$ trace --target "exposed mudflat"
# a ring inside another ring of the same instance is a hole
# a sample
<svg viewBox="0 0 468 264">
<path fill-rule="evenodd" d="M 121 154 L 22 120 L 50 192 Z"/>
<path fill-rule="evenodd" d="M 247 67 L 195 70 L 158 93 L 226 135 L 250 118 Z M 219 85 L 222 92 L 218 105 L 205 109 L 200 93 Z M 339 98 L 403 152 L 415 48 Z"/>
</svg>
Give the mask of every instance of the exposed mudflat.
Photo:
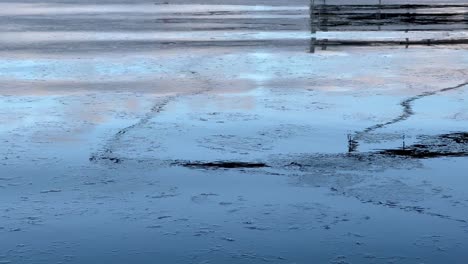
<svg viewBox="0 0 468 264">
<path fill-rule="evenodd" d="M 191 1 L 56 1 L 43 2 L 21 0 L 17 3 L 0 1 L 0 246 L 0 263 L 268 263 L 404 263 L 464 263 L 468 257 L 468 102 L 468 50 L 465 44 L 394 46 L 317 45 L 311 54 L 313 39 L 397 42 L 407 39 L 466 39 L 467 30 L 400 32 L 322 32 L 310 35 L 309 1 Z"/>
</svg>

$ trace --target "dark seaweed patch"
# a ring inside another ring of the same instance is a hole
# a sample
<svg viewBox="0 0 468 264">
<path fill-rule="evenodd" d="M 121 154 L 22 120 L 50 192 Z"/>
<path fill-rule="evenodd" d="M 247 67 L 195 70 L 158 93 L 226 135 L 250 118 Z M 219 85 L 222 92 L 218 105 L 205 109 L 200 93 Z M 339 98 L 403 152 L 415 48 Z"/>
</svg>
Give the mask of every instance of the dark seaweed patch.
<svg viewBox="0 0 468 264">
<path fill-rule="evenodd" d="M 457 143 L 462 144 L 468 144 L 468 133 L 453 133 L 451 134 L 447 134 L 439 136 L 444 139 L 448 139 L 452 140 Z"/>
<path fill-rule="evenodd" d="M 463 133 L 457 133 L 445 134 L 433 137 L 426 137 L 417 144 L 412 145 L 407 147 L 395 149 L 390 149 L 382 150 L 378 152 L 380 154 L 413 158 L 423 159 L 427 158 L 448 157 L 459 157 L 468 156 L 468 133 L 461 132 Z"/>
<path fill-rule="evenodd" d="M 214 162 L 177 162 L 173 163 L 176 165 L 180 165 L 186 167 L 193 168 L 208 169 L 212 168 L 213 169 L 226 169 L 247 168 L 262 168 L 269 167 L 268 165 L 264 163 L 251 162 L 247 162 L 225 161 L 216 161 Z"/>
<path fill-rule="evenodd" d="M 457 157 L 468 156 L 468 153 L 464 152 L 441 152 L 424 150 L 416 148 L 413 148 L 409 149 L 393 149 L 385 150 L 378 152 L 381 154 L 388 155 L 401 156 L 413 158 L 424 159 L 428 158 L 447 157 Z"/>
<path fill-rule="evenodd" d="M 97 162 L 99 160 L 104 160 L 111 161 L 113 163 L 118 164 L 122 163 L 122 159 L 113 157 L 109 157 L 103 156 L 104 157 L 99 157 L 95 155 L 92 155 L 89 159 L 89 161 L 93 162 Z"/>
</svg>

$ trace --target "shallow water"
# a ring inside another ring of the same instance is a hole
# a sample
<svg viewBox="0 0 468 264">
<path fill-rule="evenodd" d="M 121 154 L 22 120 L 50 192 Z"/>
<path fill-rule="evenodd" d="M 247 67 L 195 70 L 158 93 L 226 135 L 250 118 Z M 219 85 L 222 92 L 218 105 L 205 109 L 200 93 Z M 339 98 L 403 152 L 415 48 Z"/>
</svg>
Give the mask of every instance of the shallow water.
<svg viewBox="0 0 468 264">
<path fill-rule="evenodd" d="M 55 3 L 39 4 L 22 0 L 22 4 L 2 3 L 0 34 L 0 196 L 0 263 L 277 263 L 464 263 L 468 241 L 468 196 L 465 190 L 468 151 L 465 136 L 455 132 L 467 132 L 467 78 L 468 54 L 464 45 L 426 46 L 328 47 L 309 54 L 310 34 L 302 19 L 307 16 L 307 6 L 298 2 L 254 5 L 156 5 L 140 2 L 136 4 Z M 399 32 L 321 32 L 317 36 L 326 38 L 383 39 L 402 37 Z M 229 19 L 216 30 L 199 23 L 200 31 L 181 30 L 195 17 Z M 180 24 L 142 21 L 135 13 L 154 19 L 163 15 L 171 19 L 182 16 L 189 20 Z M 409 32 L 414 37 L 440 36 L 446 38 L 466 36 L 464 31 L 447 34 L 436 32 Z M 104 23 L 86 24 L 74 23 L 91 17 Z M 69 24 L 60 24 L 66 14 Z"/>
</svg>

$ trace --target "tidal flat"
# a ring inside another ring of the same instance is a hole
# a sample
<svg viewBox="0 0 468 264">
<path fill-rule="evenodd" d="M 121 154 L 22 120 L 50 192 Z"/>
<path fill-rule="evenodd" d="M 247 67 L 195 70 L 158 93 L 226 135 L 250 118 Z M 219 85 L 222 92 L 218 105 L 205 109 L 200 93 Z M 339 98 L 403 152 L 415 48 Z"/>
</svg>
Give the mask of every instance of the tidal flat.
<svg viewBox="0 0 468 264">
<path fill-rule="evenodd" d="M 222 0 L 117 1 L 63 0 L 0 2 L 0 210 L 0 263 L 40 264 L 61 263 L 116 263 L 256 263 L 411 264 L 466 263 L 468 253 L 468 45 L 449 41 L 467 39 L 467 29 L 420 31 L 334 31 L 310 33 L 310 1 Z M 383 41 L 386 45 L 338 45 L 344 39 L 362 42 Z M 445 44 L 427 46 L 416 41 L 428 39 L 446 40 Z M 407 37 L 417 42 L 406 46 Z"/>
</svg>

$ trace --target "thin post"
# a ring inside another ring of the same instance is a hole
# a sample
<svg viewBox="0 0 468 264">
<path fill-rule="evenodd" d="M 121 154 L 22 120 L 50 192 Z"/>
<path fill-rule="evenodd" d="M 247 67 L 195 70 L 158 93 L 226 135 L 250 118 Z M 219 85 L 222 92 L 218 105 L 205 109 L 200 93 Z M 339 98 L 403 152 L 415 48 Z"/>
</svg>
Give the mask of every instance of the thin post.
<svg viewBox="0 0 468 264">
<path fill-rule="evenodd" d="M 322 50 L 326 50 L 327 48 L 328 39 L 323 39 L 321 48 Z"/>
<path fill-rule="evenodd" d="M 316 37 L 312 37 L 310 43 L 310 53 L 315 53 L 315 48 L 317 40 Z"/>
</svg>

